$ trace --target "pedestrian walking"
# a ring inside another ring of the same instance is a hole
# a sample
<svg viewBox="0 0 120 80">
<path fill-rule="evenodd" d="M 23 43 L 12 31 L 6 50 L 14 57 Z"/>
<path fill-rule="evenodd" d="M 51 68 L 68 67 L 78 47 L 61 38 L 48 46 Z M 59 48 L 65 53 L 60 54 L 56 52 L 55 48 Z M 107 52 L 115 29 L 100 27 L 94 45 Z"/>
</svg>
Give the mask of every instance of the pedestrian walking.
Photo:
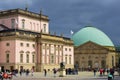
<svg viewBox="0 0 120 80">
<path fill-rule="evenodd" d="M 96 69 L 93 70 L 94 74 L 94 77 L 96 77 Z"/>
<path fill-rule="evenodd" d="M 19 74 L 20 72 L 20 76 L 22 76 L 22 74 L 23 70 L 21 68 Z"/>
<path fill-rule="evenodd" d="M 44 69 L 44 74 L 45 78 L 47 74 L 47 70 L 45 69 Z"/>
<path fill-rule="evenodd" d="M 103 74 L 105 77 L 105 69 L 103 69 Z"/>
<path fill-rule="evenodd" d="M 107 72 L 107 76 L 110 71 L 108 67 Z"/>
<path fill-rule="evenodd" d="M 120 68 L 117 69 L 119 70 L 117 70 L 120 77 Z"/>
<path fill-rule="evenodd" d="M 54 77 L 56 77 L 57 70 L 54 68 L 53 71 Z"/>
<path fill-rule="evenodd" d="M 114 68 L 111 68 L 110 71 L 110 73 L 113 77 L 114 79 Z"/>
<path fill-rule="evenodd" d="M 26 72 L 26 76 L 30 75 L 29 74 L 29 69 L 27 69 Z"/>
<path fill-rule="evenodd" d="M 108 76 L 108 80 L 113 80 L 113 76 L 109 71 Z"/>
<path fill-rule="evenodd" d="M 31 76 L 33 76 L 34 70 L 32 67 L 31 72 Z"/>
<path fill-rule="evenodd" d="M 103 69 L 100 69 L 100 75 L 101 77 L 103 73 Z"/>
</svg>

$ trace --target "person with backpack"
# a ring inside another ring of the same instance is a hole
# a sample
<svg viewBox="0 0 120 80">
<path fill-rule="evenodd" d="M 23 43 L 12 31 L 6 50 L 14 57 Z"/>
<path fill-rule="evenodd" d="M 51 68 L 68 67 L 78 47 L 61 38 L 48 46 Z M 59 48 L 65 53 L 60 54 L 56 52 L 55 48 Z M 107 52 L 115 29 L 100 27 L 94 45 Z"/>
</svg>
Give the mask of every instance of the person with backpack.
<svg viewBox="0 0 120 80">
<path fill-rule="evenodd" d="M 109 71 L 108 76 L 108 80 L 113 80 L 113 76 Z"/>
</svg>

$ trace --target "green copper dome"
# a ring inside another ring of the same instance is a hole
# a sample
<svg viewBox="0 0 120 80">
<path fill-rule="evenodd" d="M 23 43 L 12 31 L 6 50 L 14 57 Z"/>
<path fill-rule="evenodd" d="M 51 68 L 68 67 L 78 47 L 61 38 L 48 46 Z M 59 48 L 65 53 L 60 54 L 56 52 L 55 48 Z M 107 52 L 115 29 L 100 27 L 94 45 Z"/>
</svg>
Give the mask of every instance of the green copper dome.
<svg viewBox="0 0 120 80">
<path fill-rule="evenodd" d="M 78 46 L 85 43 L 89 41 L 91 41 L 100 45 L 105 46 L 114 46 L 114 45 L 110 39 L 105 33 L 98 29 L 94 27 L 88 26 L 80 30 L 73 35 L 71 39 L 73 40 L 75 46 Z"/>
</svg>

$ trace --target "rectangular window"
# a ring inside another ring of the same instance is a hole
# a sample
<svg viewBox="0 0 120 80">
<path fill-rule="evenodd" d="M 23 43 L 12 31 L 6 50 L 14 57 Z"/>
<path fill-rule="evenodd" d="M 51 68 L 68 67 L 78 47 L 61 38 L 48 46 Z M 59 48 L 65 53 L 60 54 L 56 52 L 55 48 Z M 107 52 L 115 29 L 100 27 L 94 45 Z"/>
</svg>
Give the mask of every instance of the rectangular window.
<svg viewBox="0 0 120 80">
<path fill-rule="evenodd" d="M 31 45 L 34 47 L 32 48 L 35 48 L 35 44 Z"/>
<path fill-rule="evenodd" d="M 67 64 L 67 56 L 65 56 L 65 64 Z"/>
<path fill-rule="evenodd" d="M 27 42 L 26 46 L 29 47 L 29 44 Z"/>
<path fill-rule="evenodd" d="M 24 29 L 24 24 L 26 23 L 22 22 L 22 29 Z"/>
<path fill-rule="evenodd" d="M 20 62 L 23 63 L 23 54 L 20 54 Z"/>
<path fill-rule="evenodd" d="M 27 54 L 26 57 L 26 62 L 29 63 L 29 54 Z"/>
<path fill-rule="evenodd" d="M 71 56 L 69 56 L 69 64 L 71 64 Z"/>
<path fill-rule="evenodd" d="M 67 48 L 65 48 L 65 51 L 67 51 Z"/>
<path fill-rule="evenodd" d="M 25 21 L 26 20 L 22 19 L 22 29 L 26 28 L 25 27 Z"/>
<path fill-rule="evenodd" d="M 9 54 L 6 54 L 6 62 L 9 63 Z"/>
<path fill-rule="evenodd" d="M 15 19 L 11 19 L 11 28 L 14 29 L 15 27 Z"/>
<path fill-rule="evenodd" d="M 46 33 L 46 24 L 43 24 L 44 29 L 44 33 Z"/>
<path fill-rule="evenodd" d="M 20 43 L 20 46 L 23 46 L 23 43 Z"/>
<path fill-rule="evenodd" d="M 6 43 L 6 46 L 10 46 L 10 43 Z"/>
<path fill-rule="evenodd" d="M 54 54 L 53 56 L 52 54 L 50 59 L 52 60 L 50 60 L 51 64 L 54 64 Z"/>
<path fill-rule="evenodd" d="M 71 48 L 69 48 L 69 51 L 71 51 Z"/>
<path fill-rule="evenodd" d="M 35 57 L 36 56 L 32 55 L 32 60 L 33 64 L 35 61 Z"/>
</svg>

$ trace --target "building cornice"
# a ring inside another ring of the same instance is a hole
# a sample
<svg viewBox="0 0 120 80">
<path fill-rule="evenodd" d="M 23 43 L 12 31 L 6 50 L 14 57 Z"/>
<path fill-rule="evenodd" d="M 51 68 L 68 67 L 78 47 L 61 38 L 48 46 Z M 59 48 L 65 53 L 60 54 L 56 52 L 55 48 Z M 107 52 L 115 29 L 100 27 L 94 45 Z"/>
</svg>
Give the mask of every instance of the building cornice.
<svg viewBox="0 0 120 80">
<path fill-rule="evenodd" d="M 64 37 L 60 36 L 55 36 L 47 34 L 42 34 L 41 37 L 41 41 L 47 41 L 48 42 L 49 41 L 55 43 L 59 43 L 67 45 L 73 45 L 73 41 Z"/>
<path fill-rule="evenodd" d="M 33 32 L 29 31 L 21 30 L 15 29 L 17 30 L 12 29 L 14 30 L 11 29 L 10 30 L 0 31 L 0 36 L 1 40 L 8 40 L 13 39 L 11 40 L 15 39 L 18 40 L 16 39 L 21 40 L 25 40 L 34 41 L 38 41 L 40 44 L 40 42 L 45 43 L 49 43 L 60 44 L 72 46 L 74 45 L 72 40 L 71 40 L 68 38 L 60 36 L 53 35 L 40 33 Z"/>
<path fill-rule="evenodd" d="M 48 16 L 44 15 L 40 13 L 40 14 L 32 12 L 25 10 L 21 9 L 17 8 L 19 9 L 13 9 L 2 11 L 0 11 L 0 17 L 8 16 L 11 15 L 15 15 L 15 14 L 27 16 L 38 19 L 42 20 L 49 21 L 49 20 Z"/>
</svg>

